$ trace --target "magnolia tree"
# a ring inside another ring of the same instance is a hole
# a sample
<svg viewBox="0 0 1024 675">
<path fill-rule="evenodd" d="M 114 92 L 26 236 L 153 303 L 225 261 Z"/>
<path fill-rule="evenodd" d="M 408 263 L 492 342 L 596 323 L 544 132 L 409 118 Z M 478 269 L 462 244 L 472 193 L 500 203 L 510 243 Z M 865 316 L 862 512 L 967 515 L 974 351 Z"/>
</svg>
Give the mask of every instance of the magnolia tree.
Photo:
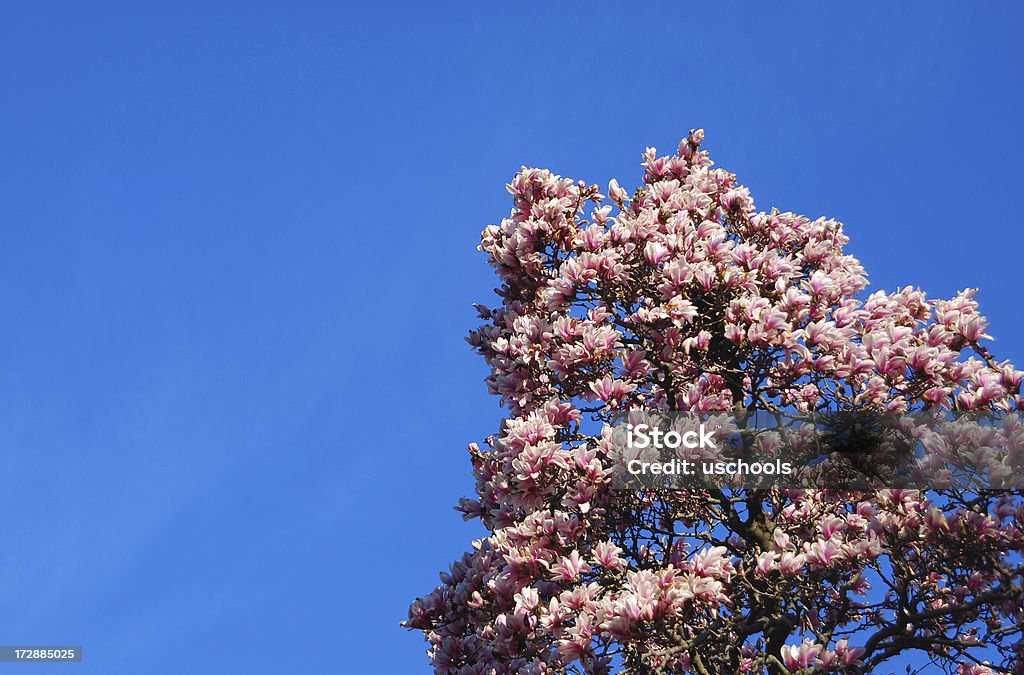
<svg viewBox="0 0 1024 675">
<path fill-rule="evenodd" d="M 498 308 L 477 307 L 484 324 L 468 340 L 492 368 L 487 383 L 509 412 L 498 433 L 483 446 L 469 445 L 477 492 L 456 507 L 468 518 L 479 519 L 489 533 L 442 574 L 440 587 L 412 604 L 405 626 L 425 632 L 436 673 L 722 673 L 891 672 L 1024 673 L 1024 500 L 1020 491 L 883 489 L 867 492 L 815 489 L 614 490 L 606 422 L 621 411 L 846 410 L 1023 410 L 1022 372 L 995 360 L 984 345 L 987 325 L 970 289 L 949 300 L 930 300 L 916 287 L 864 296 L 867 281 L 859 261 L 843 251 L 848 241 L 838 221 L 756 210 L 749 192 L 701 151 L 702 131 L 693 131 L 672 157 L 645 151 L 643 184 L 631 195 L 612 179 L 607 190 L 525 167 L 507 187 L 515 203 L 509 218 L 484 230 L 481 245 L 501 279 Z"/>
</svg>

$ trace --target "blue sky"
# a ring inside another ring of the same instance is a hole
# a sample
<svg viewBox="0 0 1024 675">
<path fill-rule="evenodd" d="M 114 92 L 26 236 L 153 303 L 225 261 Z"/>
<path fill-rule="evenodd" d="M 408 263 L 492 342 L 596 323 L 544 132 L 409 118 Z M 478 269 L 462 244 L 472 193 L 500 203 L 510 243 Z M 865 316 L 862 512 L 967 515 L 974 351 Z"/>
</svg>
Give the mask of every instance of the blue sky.
<svg viewBox="0 0 1024 675">
<path fill-rule="evenodd" d="M 937 297 L 979 285 L 999 356 L 1024 362 L 1020 285 L 1022 155 L 1020 5 L 1016 3 L 749 4 L 726 9 L 700 3 L 654 6 L 510 3 L 490 10 L 435 3 L 173 3 L 5 3 L 0 30 L 0 502 L 7 538 L 0 552 L 0 644 L 83 644 L 85 663 L 39 668 L 43 672 L 134 673 L 196 672 L 427 673 L 422 638 L 397 628 L 411 599 L 432 589 L 439 571 L 481 533 L 450 509 L 472 486 L 464 446 L 495 431 L 502 413 L 483 387 L 484 366 L 462 340 L 475 321 L 470 302 L 491 302 L 495 280 L 476 246 L 481 228 L 504 217 L 511 206 L 503 185 L 523 163 L 606 185 L 610 176 L 634 186 L 645 145 L 671 150 L 691 127 L 704 126 L 712 157 L 750 187 L 758 205 L 842 219 L 876 289 L 915 284 Z"/>
</svg>

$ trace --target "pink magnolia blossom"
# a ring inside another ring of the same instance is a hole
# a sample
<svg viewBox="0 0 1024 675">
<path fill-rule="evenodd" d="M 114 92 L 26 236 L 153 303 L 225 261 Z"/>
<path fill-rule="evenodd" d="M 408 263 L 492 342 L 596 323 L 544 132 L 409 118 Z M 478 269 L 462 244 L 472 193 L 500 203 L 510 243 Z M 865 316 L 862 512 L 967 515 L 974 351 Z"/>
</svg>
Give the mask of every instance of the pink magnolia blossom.
<svg viewBox="0 0 1024 675">
<path fill-rule="evenodd" d="M 781 648 L 782 657 L 787 668 L 793 669 L 809 667 L 815 660 L 818 655 L 823 650 L 822 646 L 809 640 L 805 640 L 798 646 L 786 645 Z"/>
<path fill-rule="evenodd" d="M 552 571 L 555 579 L 565 581 L 572 581 L 583 573 L 591 571 L 589 565 L 581 559 L 578 551 L 574 550 L 553 567 Z"/>
</svg>

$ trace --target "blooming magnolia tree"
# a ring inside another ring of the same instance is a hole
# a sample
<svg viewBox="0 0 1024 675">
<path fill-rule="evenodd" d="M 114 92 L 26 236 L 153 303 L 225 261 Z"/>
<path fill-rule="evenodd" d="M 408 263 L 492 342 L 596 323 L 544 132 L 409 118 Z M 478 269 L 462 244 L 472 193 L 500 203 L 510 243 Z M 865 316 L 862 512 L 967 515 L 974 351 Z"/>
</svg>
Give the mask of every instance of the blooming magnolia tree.
<svg viewBox="0 0 1024 675">
<path fill-rule="evenodd" d="M 424 631 L 436 673 L 772 673 L 902 671 L 908 662 L 920 672 L 1024 673 L 1024 499 L 1019 491 L 785 490 L 624 491 L 612 489 L 606 423 L 615 412 L 639 408 L 686 411 L 773 410 L 1023 410 L 1022 372 L 994 359 L 981 342 L 989 337 L 971 290 L 948 300 L 930 300 L 916 287 L 864 296 L 866 277 L 837 221 L 760 211 L 732 173 L 714 167 L 694 130 L 673 157 L 645 151 L 643 183 L 631 196 L 612 179 L 607 190 L 524 167 L 508 187 L 515 204 L 510 218 L 483 231 L 482 246 L 502 281 L 499 308 L 477 307 L 484 323 L 468 340 L 493 369 L 486 383 L 508 409 L 508 417 L 484 448 L 469 445 L 478 494 L 457 506 L 467 518 L 479 518 L 490 533 L 443 574 L 440 587 L 412 604 L 406 626 Z"/>
</svg>

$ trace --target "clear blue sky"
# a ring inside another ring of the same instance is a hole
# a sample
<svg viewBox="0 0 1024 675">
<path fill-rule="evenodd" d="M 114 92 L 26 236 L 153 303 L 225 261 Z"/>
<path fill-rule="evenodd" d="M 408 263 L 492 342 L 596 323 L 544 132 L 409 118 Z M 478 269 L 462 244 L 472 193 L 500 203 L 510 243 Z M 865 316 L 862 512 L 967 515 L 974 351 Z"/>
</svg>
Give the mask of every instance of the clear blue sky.
<svg viewBox="0 0 1024 675">
<path fill-rule="evenodd" d="M 654 6 L 507 3 L 494 11 L 429 3 L 103 3 L 4 3 L 0 24 L 0 501 L 5 540 L 0 552 L 0 644 L 82 644 L 86 662 L 37 669 L 64 673 L 427 673 L 422 638 L 397 628 L 410 600 L 434 587 L 437 573 L 480 532 L 450 509 L 471 487 L 465 444 L 495 432 L 501 413 L 483 386 L 484 366 L 462 340 L 474 321 L 470 302 L 490 302 L 495 281 L 477 247 L 479 231 L 511 208 L 503 185 L 523 163 L 600 183 L 636 184 L 644 146 L 670 150 L 691 127 L 705 126 L 712 157 L 750 187 L 759 206 L 840 218 L 877 289 L 916 284 L 938 297 L 977 284 L 1001 355 L 1023 362 L 1020 261 L 1022 248 L 1021 7 L 1020 3 L 789 3 L 784 9 Z"/>
</svg>

